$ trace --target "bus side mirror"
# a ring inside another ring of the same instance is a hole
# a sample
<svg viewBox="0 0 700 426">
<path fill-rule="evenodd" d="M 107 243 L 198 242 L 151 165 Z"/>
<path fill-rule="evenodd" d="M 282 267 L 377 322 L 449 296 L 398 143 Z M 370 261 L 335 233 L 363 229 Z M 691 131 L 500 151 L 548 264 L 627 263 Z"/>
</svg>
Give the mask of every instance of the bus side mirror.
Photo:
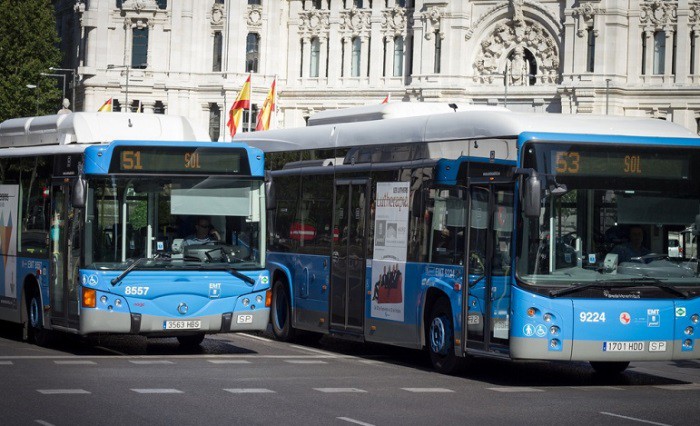
<svg viewBox="0 0 700 426">
<path fill-rule="evenodd" d="M 75 208 L 85 208 L 85 203 L 87 188 L 85 177 L 80 174 L 73 184 L 72 195 L 72 206 Z"/>
<path fill-rule="evenodd" d="M 695 216 L 695 225 L 693 230 L 693 234 L 696 236 L 700 236 L 700 214 Z"/>
<path fill-rule="evenodd" d="M 524 215 L 528 218 L 538 218 L 540 215 L 540 205 L 542 194 L 542 181 L 534 171 L 532 174 L 524 179 L 523 198 L 522 196 Z"/>
<path fill-rule="evenodd" d="M 269 171 L 265 171 L 265 183 L 266 205 L 266 210 L 270 211 L 272 210 L 276 210 L 277 207 L 276 196 L 272 177 Z"/>
</svg>

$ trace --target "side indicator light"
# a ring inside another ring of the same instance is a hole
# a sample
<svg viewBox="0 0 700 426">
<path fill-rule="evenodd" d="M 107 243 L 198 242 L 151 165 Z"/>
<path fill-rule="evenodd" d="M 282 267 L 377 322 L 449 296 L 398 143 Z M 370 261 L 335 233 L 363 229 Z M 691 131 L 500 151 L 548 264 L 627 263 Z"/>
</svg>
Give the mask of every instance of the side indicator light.
<svg viewBox="0 0 700 426">
<path fill-rule="evenodd" d="M 272 292 L 271 290 L 267 290 L 266 292 L 265 303 L 265 307 L 270 307 L 272 302 Z"/>
<path fill-rule="evenodd" d="M 82 288 L 82 306 L 88 308 L 95 308 L 96 306 L 96 291 L 93 289 L 86 288 Z"/>
</svg>

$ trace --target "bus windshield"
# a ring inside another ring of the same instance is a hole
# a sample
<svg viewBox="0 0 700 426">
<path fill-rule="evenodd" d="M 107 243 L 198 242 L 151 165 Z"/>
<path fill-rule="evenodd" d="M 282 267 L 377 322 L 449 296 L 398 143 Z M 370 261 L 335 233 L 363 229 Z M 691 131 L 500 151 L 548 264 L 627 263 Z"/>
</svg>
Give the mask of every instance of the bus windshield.
<svg viewBox="0 0 700 426">
<path fill-rule="evenodd" d="M 138 269 L 156 268 L 215 269 L 258 269 L 263 266 L 264 246 L 262 223 L 262 181 L 223 177 L 96 177 L 89 181 L 89 198 L 86 213 L 86 237 L 91 246 L 85 250 L 87 268 L 123 270 L 138 261 Z"/>
<path fill-rule="evenodd" d="M 700 281 L 696 251 L 689 249 L 691 242 L 688 231 L 700 211 L 700 176 L 696 175 L 700 162 L 700 153 L 696 149 L 617 145 L 526 144 L 524 154 L 524 166 L 536 170 L 541 176 L 544 189 L 538 218 L 523 218 L 523 229 L 519 232 L 517 274 L 522 284 L 543 287 L 599 287 L 649 285 L 665 290 L 671 288 L 700 289 Z"/>
</svg>

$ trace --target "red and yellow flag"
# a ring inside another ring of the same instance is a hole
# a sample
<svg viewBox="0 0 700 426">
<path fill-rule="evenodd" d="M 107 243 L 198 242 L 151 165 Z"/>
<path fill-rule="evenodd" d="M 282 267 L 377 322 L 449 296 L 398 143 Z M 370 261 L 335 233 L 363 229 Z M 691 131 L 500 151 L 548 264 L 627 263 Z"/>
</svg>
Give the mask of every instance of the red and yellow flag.
<svg viewBox="0 0 700 426">
<path fill-rule="evenodd" d="M 112 112 L 112 98 L 109 98 L 108 100 L 104 102 L 102 106 L 98 109 L 98 112 Z"/>
<path fill-rule="evenodd" d="M 258 114 L 258 118 L 255 130 L 257 131 L 266 130 L 270 129 L 271 120 L 272 116 L 276 111 L 276 104 L 275 100 L 276 94 L 276 79 L 273 81 L 267 96 L 259 113 Z"/>
<path fill-rule="evenodd" d="M 250 90 L 251 92 L 250 84 L 251 76 L 249 75 L 240 92 L 236 100 L 233 104 L 229 112 L 229 118 L 227 123 L 230 133 L 232 138 L 240 127 L 242 121 L 243 111 L 250 108 Z"/>
</svg>

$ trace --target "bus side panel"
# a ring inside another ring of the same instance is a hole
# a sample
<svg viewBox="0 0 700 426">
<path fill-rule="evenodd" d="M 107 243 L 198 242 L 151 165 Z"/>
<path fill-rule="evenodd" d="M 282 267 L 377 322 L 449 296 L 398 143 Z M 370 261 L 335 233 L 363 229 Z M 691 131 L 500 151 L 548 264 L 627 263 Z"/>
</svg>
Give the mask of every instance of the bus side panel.
<svg viewBox="0 0 700 426">
<path fill-rule="evenodd" d="M 291 278 L 290 288 L 291 286 L 290 302 L 294 317 L 294 327 L 303 330 L 324 333 L 328 333 L 328 314 L 329 272 L 330 258 L 325 256 L 305 255 L 286 253 L 267 253 L 271 271 L 274 268 L 285 271 L 285 275 Z"/>
<path fill-rule="evenodd" d="M 510 331 L 511 357 L 517 359 L 570 360 L 572 351 L 574 332 L 572 328 L 573 320 L 573 306 L 570 298 L 552 299 L 533 294 L 513 286 L 512 293 L 512 323 Z M 559 327 L 559 332 L 555 335 L 550 334 L 552 325 Z M 534 314 L 531 318 L 528 314 L 528 309 L 534 308 Z M 548 323 L 545 314 L 549 314 L 551 318 Z"/>
</svg>

